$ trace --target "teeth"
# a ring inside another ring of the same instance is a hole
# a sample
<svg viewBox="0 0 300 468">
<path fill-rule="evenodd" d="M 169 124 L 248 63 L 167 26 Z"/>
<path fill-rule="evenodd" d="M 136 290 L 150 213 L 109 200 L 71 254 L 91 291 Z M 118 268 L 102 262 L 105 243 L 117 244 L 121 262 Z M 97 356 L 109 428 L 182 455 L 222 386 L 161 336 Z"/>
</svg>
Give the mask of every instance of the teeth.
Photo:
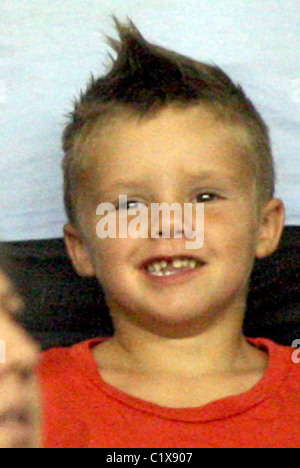
<svg viewBox="0 0 300 468">
<path fill-rule="evenodd" d="M 168 265 L 169 264 L 165 261 L 161 261 L 163 262 L 158 262 L 153 264 L 154 271 L 158 272 L 162 270 L 160 269 L 166 269 Z"/>
<path fill-rule="evenodd" d="M 173 260 L 173 267 L 176 268 L 187 268 L 192 260 L 185 259 L 183 260 L 178 259 L 176 260 L 177 259 Z M 196 263 L 195 264 L 196 266 Z"/>
<path fill-rule="evenodd" d="M 153 266 L 155 272 L 160 272 L 161 268 L 162 268 L 160 264 L 158 263 L 154 263 Z"/>
<path fill-rule="evenodd" d="M 160 261 L 162 262 L 156 262 L 152 264 L 147 267 L 147 271 L 158 276 L 168 276 L 172 274 L 174 274 L 174 272 L 167 271 L 168 266 L 168 262 L 164 260 Z M 175 269 L 188 268 L 194 269 L 195 268 L 200 265 L 200 264 L 201 263 L 194 259 L 184 259 L 174 258 L 171 264 Z"/>
<path fill-rule="evenodd" d="M 159 271 L 154 273 L 156 274 L 154 275 L 159 276 L 164 276 L 164 273 L 161 271 Z"/>
<path fill-rule="evenodd" d="M 192 268 L 196 268 L 197 264 L 197 261 L 195 260 L 190 260 L 189 263 L 189 267 Z"/>
<path fill-rule="evenodd" d="M 184 265 L 182 265 L 182 260 L 178 260 L 180 259 L 176 260 L 173 260 L 173 267 L 176 268 L 180 268 Z"/>
</svg>

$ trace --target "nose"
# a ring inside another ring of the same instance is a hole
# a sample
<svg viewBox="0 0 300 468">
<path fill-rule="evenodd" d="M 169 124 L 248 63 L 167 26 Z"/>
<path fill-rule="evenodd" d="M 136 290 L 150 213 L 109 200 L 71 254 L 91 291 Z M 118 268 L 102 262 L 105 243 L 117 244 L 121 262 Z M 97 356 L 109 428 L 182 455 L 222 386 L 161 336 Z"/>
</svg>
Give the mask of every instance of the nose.
<svg viewBox="0 0 300 468">
<path fill-rule="evenodd" d="M 178 203 L 174 203 L 173 208 L 166 204 L 161 204 L 160 210 L 156 207 L 152 208 L 151 213 L 151 238 L 182 238 L 184 235 L 183 212 L 181 205 Z"/>
</svg>

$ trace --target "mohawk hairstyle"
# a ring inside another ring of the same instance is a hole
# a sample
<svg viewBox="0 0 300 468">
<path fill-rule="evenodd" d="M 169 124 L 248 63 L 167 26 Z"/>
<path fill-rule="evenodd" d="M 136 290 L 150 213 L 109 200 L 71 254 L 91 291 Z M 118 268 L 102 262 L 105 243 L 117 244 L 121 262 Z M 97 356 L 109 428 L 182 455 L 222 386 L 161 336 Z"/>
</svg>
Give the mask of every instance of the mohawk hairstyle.
<svg viewBox="0 0 300 468">
<path fill-rule="evenodd" d="M 114 18 L 120 41 L 107 37 L 108 43 L 117 54 L 116 60 L 110 55 L 113 62 L 112 68 L 106 75 L 96 79 L 92 76 L 85 92 L 80 93 L 79 99 L 75 101 L 74 110 L 69 116 L 69 120 L 63 134 L 63 148 L 65 155 L 63 163 L 65 208 L 70 221 L 76 224 L 76 202 L 83 160 L 76 151 L 83 135 L 87 136 L 96 123 L 104 123 L 105 119 L 119 114 L 121 111 L 135 113 L 142 117 L 152 115 L 168 105 L 176 105 L 183 107 L 202 105 L 208 106 L 226 121 L 244 126 L 248 131 L 259 188 L 263 200 L 273 196 L 275 181 L 274 166 L 270 144 L 268 128 L 260 115 L 241 87 L 233 82 L 218 66 L 205 64 L 150 43 L 145 40 L 131 20 L 126 26 Z"/>
</svg>

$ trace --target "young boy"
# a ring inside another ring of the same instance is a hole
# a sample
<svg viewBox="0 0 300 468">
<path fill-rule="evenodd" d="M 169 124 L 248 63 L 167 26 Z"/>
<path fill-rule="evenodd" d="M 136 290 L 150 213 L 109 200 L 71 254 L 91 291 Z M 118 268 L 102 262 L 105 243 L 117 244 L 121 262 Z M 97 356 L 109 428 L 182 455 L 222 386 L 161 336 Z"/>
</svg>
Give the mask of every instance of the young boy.
<svg viewBox="0 0 300 468">
<path fill-rule="evenodd" d="M 39 436 L 40 427 L 39 414 L 39 394 L 34 369 L 37 363 L 38 353 L 37 347 L 33 343 L 18 326 L 14 321 L 14 316 L 19 313 L 22 306 L 21 300 L 4 273 L 0 270 L 0 448 L 38 448 L 40 443 Z"/>
<path fill-rule="evenodd" d="M 278 246 L 284 223 L 284 209 L 282 201 L 274 197 L 274 171 L 267 127 L 240 87 L 236 86 L 219 68 L 199 63 L 146 42 L 132 23 L 127 27 L 117 23 L 122 42 L 110 41 L 118 55 L 109 74 L 91 83 L 76 105 L 64 135 L 65 200 L 69 221 L 65 228 L 65 239 L 69 254 L 78 273 L 83 276 L 96 276 L 103 288 L 115 329 L 113 337 L 90 340 L 67 349 L 54 349 L 45 353 L 41 373 L 45 405 L 45 447 L 147 447 L 151 448 L 210 447 L 296 447 L 300 445 L 298 418 L 300 403 L 299 367 L 292 362 L 291 350 L 263 338 L 247 339 L 242 332 L 250 276 L 255 259 L 270 255 Z M 128 229 L 138 211 L 135 205 L 147 207 L 149 218 L 154 204 L 193 204 L 192 226 L 196 227 L 196 206 L 204 205 L 204 245 L 196 249 L 186 248 L 187 235 L 171 215 L 168 223 L 144 224 L 140 231 L 149 236 L 100 236 L 97 227 L 105 215 L 97 206 L 112 206 L 119 216 L 116 229 L 126 213 Z M 119 195 L 127 196 L 127 205 L 119 205 Z M 168 226 L 171 236 L 164 236 Z"/>
</svg>

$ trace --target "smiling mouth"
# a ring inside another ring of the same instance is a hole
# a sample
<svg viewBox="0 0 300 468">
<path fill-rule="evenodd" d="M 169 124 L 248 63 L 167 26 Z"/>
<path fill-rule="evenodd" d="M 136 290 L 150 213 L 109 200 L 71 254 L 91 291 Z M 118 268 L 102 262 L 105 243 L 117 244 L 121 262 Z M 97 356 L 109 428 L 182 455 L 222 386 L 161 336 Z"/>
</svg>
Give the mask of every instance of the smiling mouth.
<svg viewBox="0 0 300 468">
<path fill-rule="evenodd" d="M 203 262 L 191 257 L 175 257 L 171 258 L 166 258 L 158 259 L 151 261 L 142 268 L 150 275 L 154 277 L 166 277 L 182 275 L 184 273 L 193 271 L 203 266 L 204 264 Z"/>
</svg>

